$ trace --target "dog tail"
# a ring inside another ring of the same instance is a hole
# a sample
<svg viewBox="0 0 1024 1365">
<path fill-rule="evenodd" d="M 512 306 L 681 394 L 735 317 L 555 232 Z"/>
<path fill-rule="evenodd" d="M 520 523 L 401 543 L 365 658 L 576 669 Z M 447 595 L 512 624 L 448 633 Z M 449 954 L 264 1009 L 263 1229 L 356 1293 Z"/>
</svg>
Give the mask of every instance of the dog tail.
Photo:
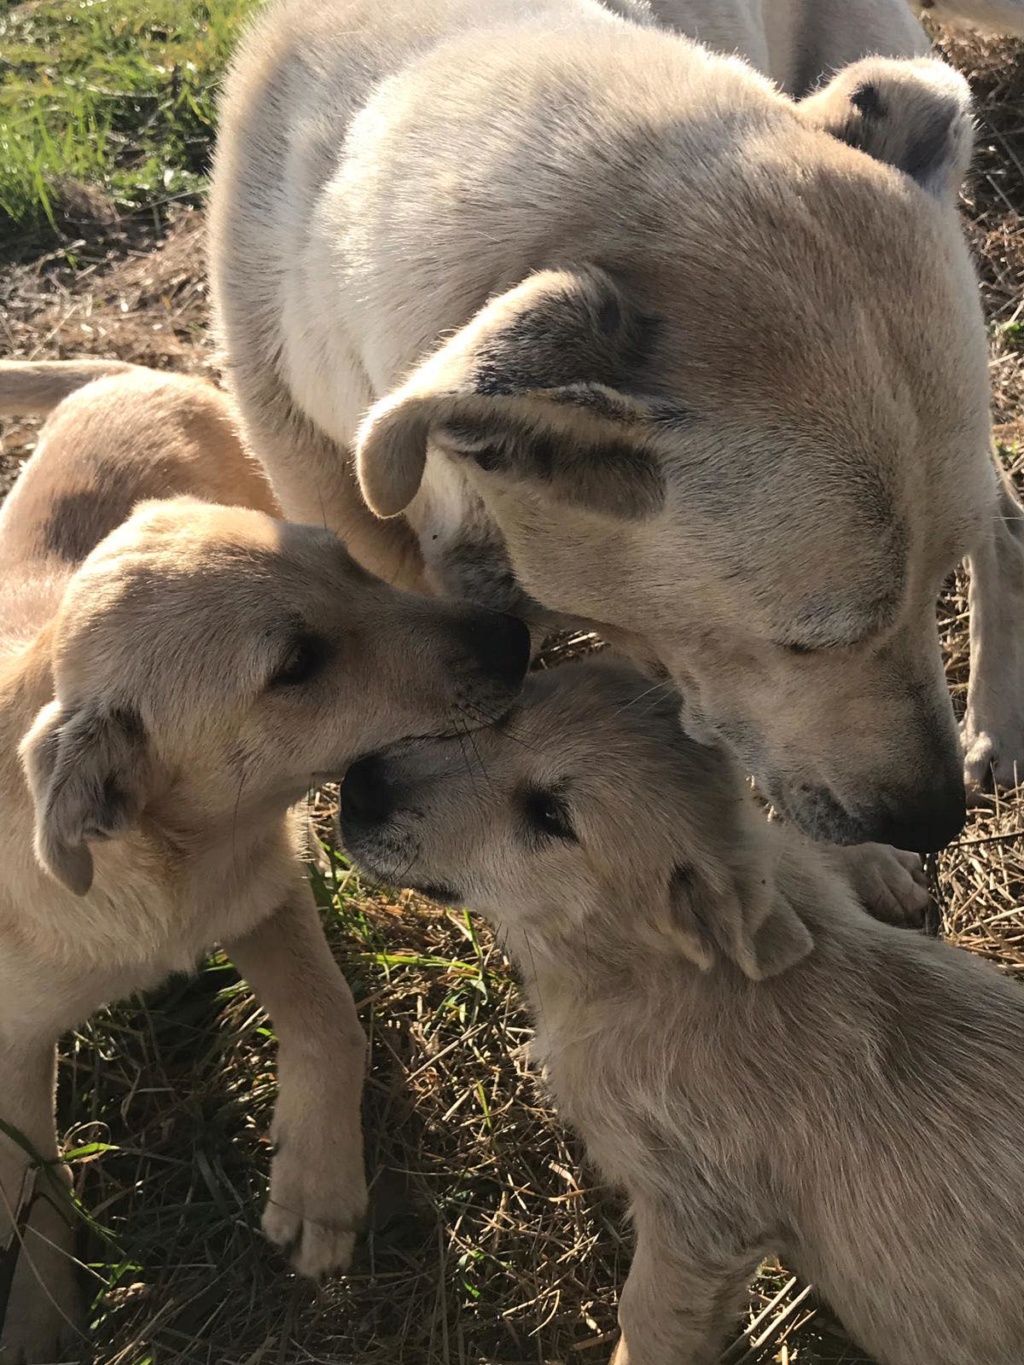
<svg viewBox="0 0 1024 1365">
<path fill-rule="evenodd" d="M 47 414 L 69 395 L 90 382 L 108 376 L 139 370 L 139 366 L 116 360 L 81 359 L 65 361 L 32 361 L 8 360 L 0 361 L 0 416 Z"/>
</svg>

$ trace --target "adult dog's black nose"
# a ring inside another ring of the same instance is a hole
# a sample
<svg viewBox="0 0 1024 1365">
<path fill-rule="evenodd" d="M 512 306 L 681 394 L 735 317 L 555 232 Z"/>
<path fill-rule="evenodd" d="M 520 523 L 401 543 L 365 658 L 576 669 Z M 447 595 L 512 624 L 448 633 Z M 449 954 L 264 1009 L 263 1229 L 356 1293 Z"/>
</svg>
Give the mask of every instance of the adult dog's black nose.
<svg viewBox="0 0 1024 1365">
<path fill-rule="evenodd" d="M 904 807 L 879 821 L 871 835 L 872 840 L 923 854 L 938 852 L 953 840 L 960 832 L 966 820 L 966 797 L 962 780 L 957 772 L 955 780 L 948 782 L 945 787 L 930 792 L 925 799 Z"/>
<path fill-rule="evenodd" d="M 346 829 L 362 829 L 387 823 L 397 806 L 397 788 L 389 777 L 386 759 L 382 755 L 374 754 L 359 760 L 348 769 L 341 787 L 341 824 L 343 836 Z"/>
<path fill-rule="evenodd" d="M 517 692 L 523 681 L 530 662 L 531 644 L 529 629 L 523 621 L 511 614 L 480 608 L 474 610 L 458 627 L 462 641 L 470 655 L 476 662 L 482 676 L 497 683 L 513 695 Z"/>
</svg>

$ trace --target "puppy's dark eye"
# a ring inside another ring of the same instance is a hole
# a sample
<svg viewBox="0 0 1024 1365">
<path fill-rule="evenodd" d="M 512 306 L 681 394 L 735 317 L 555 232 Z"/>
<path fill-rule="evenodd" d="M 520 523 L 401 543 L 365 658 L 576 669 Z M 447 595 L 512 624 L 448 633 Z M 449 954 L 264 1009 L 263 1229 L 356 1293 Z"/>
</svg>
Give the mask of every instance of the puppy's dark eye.
<svg viewBox="0 0 1024 1365">
<path fill-rule="evenodd" d="M 578 842 L 564 798 L 559 793 L 548 790 L 532 789 L 525 794 L 525 811 L 528 822 L 532 830 L 545 836 L 574 842 Z"/>
<path fill-rule="evenodd" d="M 322 671 L 329 661 L 332 651 L 328 641 L 313 633 L 304 633 L 295 637 L 288 651 L 268 682 L 271 688 L 299 686 L 310 682 Z"/>
<path fill-rule="evenodd" d="M 797 642 L 788 642 L 782 646 L 789 654 L 805 656 L 816 652 L 812 646 Z"/>
</svg>

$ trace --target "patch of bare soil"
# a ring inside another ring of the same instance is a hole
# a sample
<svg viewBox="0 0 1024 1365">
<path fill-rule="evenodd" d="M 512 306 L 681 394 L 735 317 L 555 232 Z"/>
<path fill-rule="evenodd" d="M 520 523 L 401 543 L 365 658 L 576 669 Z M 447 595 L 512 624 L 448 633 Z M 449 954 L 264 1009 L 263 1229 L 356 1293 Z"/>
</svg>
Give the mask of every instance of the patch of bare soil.
<svg viewBox="0 0 1024 1365">
<path fill-rule="evenodd" d="M 157 368 L 201 373 L 211 371 L 212 346 L 209 338 L 202 213 L 191 208 L 172 214 L 166 233 L 151 229 L 144 223 L 93 234 L 92 240 L 79 239 L 36 260 L 10 265 L 0 277 L 0 351 L 6 358 L 63 359 L 90 356 L 121 359 Z M 38 420 L 0 421 L 0 496 L 11 486 L 23 459 L 32 451 Z"/>
</svg>

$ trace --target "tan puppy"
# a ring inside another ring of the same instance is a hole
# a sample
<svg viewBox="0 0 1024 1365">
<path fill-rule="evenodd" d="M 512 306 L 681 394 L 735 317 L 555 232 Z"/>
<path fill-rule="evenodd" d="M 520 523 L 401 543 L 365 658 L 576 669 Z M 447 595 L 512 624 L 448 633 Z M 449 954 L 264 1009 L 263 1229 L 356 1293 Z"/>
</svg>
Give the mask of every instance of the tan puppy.
<svg viewBox="0 0 1024 1365">
<path fill-rule="evenodd" d="M 342 835 L 349 851 L 367 870 L 488 915 L 522 975 L 537 1027 L 536 1049 L 564 1117 L 578 1128 L 601 1171 L 629 1194 L 638 1243 L 618 1313 L 623 1333 L 615 1365 L 713 1365 L 759 1261 L 772 1251 L 818 1287 L 856 1338 L 883 1365 L 1018 1365 L 1024 1356 L 1024 997 L 1019 986 L 966 953 L 866 918 L 832 869 L 829 852 L 762 820 L 729 756 L 683 736 L 676 703 L 628 668 L 593 663 L 551 670 L 528 679 L 521 710 L 478 738 L 479 771 L 468 772 L 457 743 L 425 740 L 364 760 L 349 770 L 342 791 Z"/>
<path fill-rule="evenodd" d="M 212 275 L 220 322 L 247 435 L 292 515 L 324 515 L 365 563 L 387 576 L 527 613 L 545 623 L 585 617 L 638 656 L 660 660 L 684 690 L 687 727 L 729 745 L 779 808 L 818 839 L 934 849 L 958 832 L 964 816 L 963 765 L 940 659 L 934 605 L 940 584 L 967 551 L 975 574 L 974 672 L 964 732 L 969 776 L 1008 775 L 1024 752 L 1024 518 L 991 464 L 985 339 L 973 273 L 957 222 L 956 191 L 970 156 L 971 116 L 966 83 L 938 61 L 860 60 L 799 102 L 836 65 L 879 51 L 912 59 L 929 45 L 904 0 L 520 0 L 276 0 L 244 43 L 227 86 L 212 203 Z"/>
<path fill-rule="evenodd" d="M 45 1162 L 58 1156 L 53 1107 L 56 1039 L 102 1004 L 191 966 L 212 943 L 221 943 L 272 1017 L 280 1045 L 274 1155 L 265 1230 L 308 1275 L 346 1266 L 366 1200 L 359 1116 L 365 1044 L 350 991 L 328 951 L 298 854 L 299 830 L 289 810 L 317 780 L 337 776 L 358 753 L 405 735 L 474 726 L 508 708 L 529 661 L 526 627 L 508 617 L 398 593 L 356 566 L 331 532 L 275 521 L 271 492 L 242 452 L 226 398 L 202 382 L 130 369 L 87 386 L 57 407 L 0 515 L 0 802 L 0 1118 Z M 0 1251 L 18 1258 L 9 1303 L 0 1305 L 0 1361 L 52 1361 L 76 1325 L 71 1231 L 47 1196 L 48 1182 L 18 1140 L 0 1134 Z M 96 366 L 39 369 L 0 366 L 0 410 L 39 405 L 90 377 Z M 154 493 L 172 500 L 132 506 Z"/>
</svg>

